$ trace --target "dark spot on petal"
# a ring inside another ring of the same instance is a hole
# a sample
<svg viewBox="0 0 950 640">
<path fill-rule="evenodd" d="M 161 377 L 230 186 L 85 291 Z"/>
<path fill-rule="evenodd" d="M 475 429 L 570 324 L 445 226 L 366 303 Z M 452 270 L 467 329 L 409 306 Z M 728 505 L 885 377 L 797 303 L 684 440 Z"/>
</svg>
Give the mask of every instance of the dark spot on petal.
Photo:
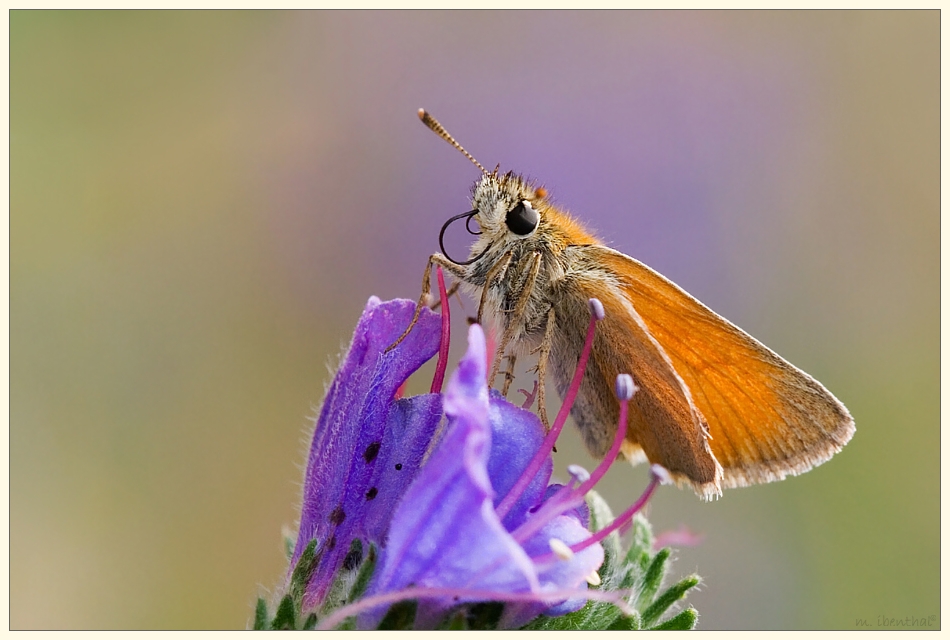
<svg viewBox="0 0 950 640">
<path fill-rule="evenodd" d="M 379 452 L 381 446 L 381 442 L 377 441 L 370 444 L 366 449 L 363 454 L 364 459 L 367 463 L 371 463 L 377 456 Z"/>
<path fill-rule="evenodd" d="M 356 569 L 362 562 L 363 557 L 362 546 L 358 546 L 354 545 L 344 559 L 343 564 L 343 569 L 349 571 Z"/>
<path fill-rule="evenodd" d="M 337 540 L 335 535 L 328 540 L 327 545 L 326 547 L 327 551 L 332 551 L 335 547 L 337 543 Z"/>
<path fill-rule="evenodd" d="M 403 465 L 401 463 L 397 463 L 395 466 L 395 468 L 397 471 L 402 469 Z"/>
<path fill-rule="evenodd" d="M 552 448 L 552 452 L 555 453 L 557 453 L 557 450 L 556 446 L 553 446 Z"/>
<path fill-rule="evenodd" d="M 335 525 L 339 525 L 344 521 L 346 516 L 341 504 L 332 511 L 329 517 L 329 522 Z"/>
<path fill-rule="evenodd" d="M 376 497 L 378 493 L 378 489 L 375 487 L 371 487 L 367 492 L 365 496 L 367 500 L 372 500 Z"/>
</svg>

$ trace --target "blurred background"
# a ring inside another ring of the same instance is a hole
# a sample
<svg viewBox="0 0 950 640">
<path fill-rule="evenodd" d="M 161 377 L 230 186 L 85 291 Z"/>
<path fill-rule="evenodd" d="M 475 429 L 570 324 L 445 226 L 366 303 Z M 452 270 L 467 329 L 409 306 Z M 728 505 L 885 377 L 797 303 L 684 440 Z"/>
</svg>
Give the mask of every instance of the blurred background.
<svg viewBox="0 0 950 640">
<path fill-rule="evenodd" d="M 256 597 L 276 585 L 285 571 L 280 528 L 294 525 L 311 415 L 368 296 L 416 298 L 423 268 L 446 218 L 465 211 L 477 169 L 418 123 L 415 109 L 424 106 L 484 165 L 528 173 L 612 246 L 652 266 L 824 383 L 855 415 L 857 436 L 831 463 L 783 483 L 729 491 L 713 504 L 667 486 L 656 493 L 648 514 L 658 532 L 685 526 L 704 537 L 701 545 L 676 551 L 675 574 L 700 573 L 706 586 L 689 598 L 704 629 L 852 629 L 910 615 L 939 628 L 939 12 L 926 12 L 40 12 L 15 11 L 10 15 L 11 133 L 11 627 L 16 628 L 245 628 Z M 645 469 L 616 465 L 600 488 L 617 512 L 630 505 L 648 481 Z M 556 463 L 593 465 L 572 430 L 560 447 Z M 457 312 L 453 355 L 461 353 L 464 318 Z M 427 390 L 424 370 L 411 389 Z"/>
</svg>

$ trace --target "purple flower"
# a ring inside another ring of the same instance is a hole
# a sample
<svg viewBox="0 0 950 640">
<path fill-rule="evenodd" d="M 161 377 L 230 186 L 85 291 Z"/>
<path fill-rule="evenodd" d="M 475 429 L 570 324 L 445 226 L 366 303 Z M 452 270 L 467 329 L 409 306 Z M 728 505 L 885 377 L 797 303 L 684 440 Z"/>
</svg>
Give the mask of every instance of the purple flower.
<svg viewBox="0 0 950 640">
<path fill-rule="evenodd" d="M 588 339 L 562 410 L 548 434 L 535 414 L 515 406 L 486 386 L 486 338 L 477 324 L 469 329 L 469 347 L 443 396 L 439 393 L 448 347 L 448 315 L 443 282 L 439 272 L 444 316 L 423 308 L 411 332 L 390 351 L 413 317 L 415 306 L 411 301 L 370 299 L 356 327 L 352 343 L 327 392 L 314 433 L 304 483 L 299 531 L 288 580 L 308 545 L 315 541 L 314 559 L 302 577 L 302 612 L 330 605 L 327 597 L 342 569 L 352 569 L 362 559 L 349 557 L 353 541 L 372 544 L 381 554 L 364 597 L 321 619 L 320 627 L 332 628 L 347 617 L 357 615 L 360 627 L 375 628 L 391 603 L 406 599 L 417 600 L 415 628 L 435 627 L 450 609 L 462 603 L 496 601 L 507 603 L 498 626 L 516 628 L 543 614 L 558 615 L 579 609 L 588 600 L 605 600 L 627 608 L 621 593 L 586 589 L 588 583 L 597 585 L 605 553 L 599 541 L 633 517 L 656 487 L 656 476 L 640 500 L 610 525 L 593 534 L 589 530 L 585 497 L 619 452 L 624 430 L 618 428 L 613 450 L 592 474 L 574 467 L 569 485 L 551 484 L 551 451 L 581 380 L 602 308 L 593 300 Z M 399 390 L 410 375 L 439 351 L 433 393 L 398 399 Z M 635 389 L 629 376 L 619 376 L 617 391 L 621 407 L 620 424 L 625 424 L 627 403 Z"/>
<path fill-rule="evenodd" d="M 546 599 L 545 592 L 580 589 L 604 561 L 603 548 L 596 543 L 578 553 L 552 557 L 552 549 L 565 549 L 590 537 L 585 515 L 575 510 L 553 515 L 530 535 L 518 538 L 519 529 L 552 492 L 548 486 L 552 465 L 549 455 L 503 519 L 496 511 L 499 501 L 507 494 L 541 446 L 546 432 L 536 415 L 514 406 L 487 388 L 485 339 L 480 327 L 474 324 L 469 330 L 469 347 L 444 396 L 443 407 L 449 422 L 447 432 L 395 511 L 380 566 L 367 595 L 398 591 L 411 586 L 429 588 L 436 597 L 421 599 L 416 616 L 416 627 L 438 623 L 446 609 L 460 602 L 490 599 L 505 601 L 510 594 L 535 594 L 536 600 L 507 606 L 502 626 L 519 627 L 565 598 Z M 376 627 L 383 610 L 362 619 L 361 626 Z M 555 612 L 561 613 L 581 607 L 586 599 L 580 597 Z M 493 598 L 465 596 L 472 591 L 496 594 Z"/>
</svg>

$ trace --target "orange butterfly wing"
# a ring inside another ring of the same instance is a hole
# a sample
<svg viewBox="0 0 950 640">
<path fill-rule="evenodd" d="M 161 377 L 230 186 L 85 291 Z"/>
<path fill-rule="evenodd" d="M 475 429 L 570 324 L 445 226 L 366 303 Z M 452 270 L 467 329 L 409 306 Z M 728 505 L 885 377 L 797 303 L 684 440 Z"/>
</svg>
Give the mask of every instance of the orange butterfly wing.
<svg viewBox="0 0 950 640">
<path fill-rule="evenodd" d="M 595 357 L 625 360 L 635 379 L 643 377 L 642 347 L 630 347 L 631 340 L 641 346 L 645 341 L 656 344 L 689 391 L 685 394 L 708 424 L 709 446 L 723 470 L 723 488 L 775 481 L 804 472 L 828 459 L 848 442 L 854 433 L 854 423 L 846 408 L 820 383 L 702 304 L 668 279 L 638 261 L 604 246 L 578 247 L 587 266 L 598 265 L 603 270 L 604 282 L 581 284 L 585 294 L 608 289 L 606 331 L 613 334 L 626 333 L 628 338 L 595 350 Z M 637 428 L 633 414 L 628 424 L 628 437 L 642 447 L 651 461 L 663 463 L 632 432 Z M 701 494 L 710 494 L 696 478 L 689 478 Z M 623 315 L 623 300 L 637 312 Z M 647 369 L 662 368 L 662 362 L 647 363 Z M 683 430 L 694 431 L 694 425 L 682 424 Z M 643 324 L 652 340 L 644 338 Z M 624 372 L 602 371 L 602 376 Z M 655 394 L 655 384 L 644 390 Z"/>
<path fill-rule="evenodd" d="M 559 392 L 563 397 L 582 342 L 589 316 L 586 301 L 596 296 L 604 306 L 605 317 L 597 326 L 591 357 L 571 412 L 590 452 L 596 457 L 603 457 L 611 446 L 619 416 L 619 405 L 614 393 L 614 383 L 619 373 L 630 373 L 638 389 L 629 403 L 623 454 L 632 461 L 647 459 L 666 468 L 678 484 L 690 484 L 698 494 L 707 498 L 721 493 L 723 471 L 710 450 L 705 422 L 690 397 L 690 393 L 662 348 L 619 288 L 605 285 L 590 268 L 583 268 L 560 283 L 567 295 L 558 296 L 552 365 Z"/>
</svg>

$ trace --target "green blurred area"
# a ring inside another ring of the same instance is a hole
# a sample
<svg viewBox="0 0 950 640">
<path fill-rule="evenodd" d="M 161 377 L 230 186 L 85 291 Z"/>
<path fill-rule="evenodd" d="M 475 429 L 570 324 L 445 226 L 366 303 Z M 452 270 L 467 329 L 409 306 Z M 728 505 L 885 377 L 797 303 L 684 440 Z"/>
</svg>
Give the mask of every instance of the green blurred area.
<svg viewBox="0 0 950 640">
<path fill-rule="evenodd" d="M 793 94 L 804 76 L 813 91 L 789 108 L 802 133 L 780 165 L 759 167 L 763 180 L 723 182 L 710 207 L 727 284 L 745 293 L 728 315 L 828 385 L 856 417 L 857 436 L 829 465 L 787 482 L 731 492 L 714 504 L 664 487 L 650 505 L 655 530 L 687 526 L 706 535 L 701 547 L 678 550 L 674 573 L 700 572 L 707 586 L 691 602 L 700 612 L 699 628 L 855 628 L 857 619 L 935 615 L 939 627 L 939 16 L 938 12 L 511 14 L 497 28 L 493 14 L 13 11 L 10 18 L 11 228 L 11 628 L 18 629 L 244 628 L 256 597 L 278 583 L 285 568 L 279 528 L 294 523 L 308 425 L 333 363 L 368 295 L 413 297 L 439 222 L 463 208 L 469 173 L 445 188 L 457 198 L 446 202 L 429 193 L 432 158 L 453 158 L 413 121 L 423 100 L 463 105 L 475 116 L 508 108 L 508 119 L 533 118 L 528 98 L 539 95 L 541 114 L 608 104 L 613 94 L 572 91 L 587 67 L 546 69 L 551 95 L 500 90 L 519 86 L 525 60 L 555 56 L 559 41 L 509 38 L 547 20 L 579 38 L 604 39 L 603 64 L 624 64 L 627 43 L 649 62 L 651 29 L 679 49 L 722 58 L 756 81 L 755 61 L 787 56 L 808 71 L 774 81 Z M 614 467 L 602 492 L 619 512 L 646 482 L 645 471 Z M 571 462 L 592 465 L 572 432 L 557 456 L 559 470 Z M 429 209 L 437 222 L 399 223 L 399 215 Z M 496 143 L 485 165 L 508 156 Z M 623 31 L 627 22 L 642 24 L 634 38 Z"/>
</svg>

